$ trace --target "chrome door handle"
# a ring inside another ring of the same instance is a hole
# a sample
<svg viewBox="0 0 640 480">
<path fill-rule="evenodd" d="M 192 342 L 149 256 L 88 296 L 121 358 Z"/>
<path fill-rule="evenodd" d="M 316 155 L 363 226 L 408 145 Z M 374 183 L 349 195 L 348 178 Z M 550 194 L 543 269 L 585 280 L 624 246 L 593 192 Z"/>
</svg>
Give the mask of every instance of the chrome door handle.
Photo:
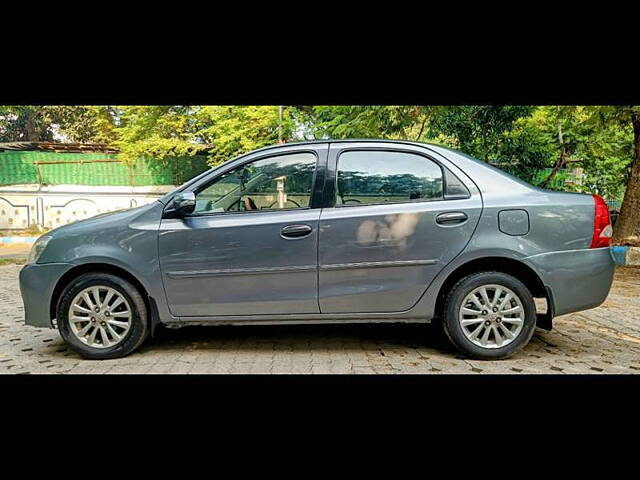
<svg viewBox="0 0 640 480">
<path fill-rule="evenodd" d="M 308 225 L 301 224 L 299 225 L 292 225 L 286 226 L 282 229 L 280 233 L 283 238 L 288 239 L 293 239 L 302 238 L 308 236 L 312 231 L 312 227 Z"/>
<path fill-rule="evenodd" d="M 446 213 L 439 214 L 436 218 L 436 222 L 439 224 L 450 224 L 461 223 L 467 220 L 468 216 L 462 212 L 450 212 Z"/>
</svg>

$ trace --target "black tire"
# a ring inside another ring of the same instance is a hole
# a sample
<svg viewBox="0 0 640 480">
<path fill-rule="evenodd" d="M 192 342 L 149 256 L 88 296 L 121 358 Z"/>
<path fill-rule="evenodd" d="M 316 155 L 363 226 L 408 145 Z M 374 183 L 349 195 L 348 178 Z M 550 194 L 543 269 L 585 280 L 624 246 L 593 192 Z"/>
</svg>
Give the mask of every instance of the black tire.
<svg viewBox="0 0 640 480">
<path fill-rule="evenodd" d="M 71 349 L 88 359 L 109 359 L 123 357 L 134 351 L 142 344 L 149 334 L 148 317 L 147 308 L 144 299 L 138 289 L 130 282 L 113 274 L 96 272 L 83 274 L 75 279 L 66 287 L 61 296 L 57 308 L 57 325 L 61 335 Z M 84 343 L 73 334 L 70 329 L 68 314 L 71 303 L 77 294 L 86 288 L 99 285 L 109 286 L 126 298 L 132 310 L 131 326 L 124 339 L 114 347 L 95 348 Z"/>
<path fill-rule="evenodd" d="M 485 271 L 472 274 L 465 277 L 458 281 L 450 290 L 445 301 L 443 312 L 442 324 L 444 332 L 453 345 L 466 356 L 477 359 L 486 360 L 506 359 L 521 349 L 530 341 L 536 326 L 536 306 L 530 291 L 523 283 L 516 278 L 505 273 L 492 271 Z M 462 303 L 466 296 L 476 288 L 490 284 L 502 285 L 513 291 L 521 300 L 525 315 L 522 329 L 515 339 L 503 347 L 491 348 L 485 348 L 477 345 L 467 338 L 463 332 L 458 317 Z"/>
</svg>

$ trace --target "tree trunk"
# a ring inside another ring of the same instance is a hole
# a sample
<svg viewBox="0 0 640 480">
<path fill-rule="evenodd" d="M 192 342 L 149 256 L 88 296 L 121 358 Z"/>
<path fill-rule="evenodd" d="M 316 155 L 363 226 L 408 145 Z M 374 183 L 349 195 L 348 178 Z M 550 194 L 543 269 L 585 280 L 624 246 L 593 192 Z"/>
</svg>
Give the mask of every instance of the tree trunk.
<svg viewBox="0 0 640 480">
<path fill-rule="evenodd" d="M 416 136 L 415 141 L 419 141 L 424 131 L 426 124 L 428 116 L 425 114 L 419 131 L 418 135 Z"/>
<path fill-rule="evenodd" d="M 540 188 L 545 188 L 549 185 L 560 169 L 561 169 L 566 165 L 568 157 L 566 150 L 564 146 L 562 146 L 559 160 L 556 163 L 548 177 L 544 180 L 540 186 Z"/>
<path fill-rule="evenodd" d="M 631 109 L 631 117 L 634 133 L 634 157 L 619 217 L 615 225 L 614 230 L 613 243 L 617 245 L 632 245 L 636 246 L 640 245 L 640 107 L 636 107 Z"/>
<path fill-rule="evenodd" d="M 27 114 L 26 123 L 26 141 L 38 141 L 40 140 L 37 129 L 36 122 L 36 113 L 32 111 L 27 111 L 26 116 Z"/>
<path fill-rule="evenodd" d="M 549 176 L 544 180 L 540 186 L 540 188 L 547 188 L 547 187 L 556 175 L 560 169 L 566 165 L 568 158 L 568 156 L 564 142 L 561 121 L 562 120 L 558 119 L 558 138 L 560 146 L 560 156 L 558 160 L 554 166 Z"/>
</svg>

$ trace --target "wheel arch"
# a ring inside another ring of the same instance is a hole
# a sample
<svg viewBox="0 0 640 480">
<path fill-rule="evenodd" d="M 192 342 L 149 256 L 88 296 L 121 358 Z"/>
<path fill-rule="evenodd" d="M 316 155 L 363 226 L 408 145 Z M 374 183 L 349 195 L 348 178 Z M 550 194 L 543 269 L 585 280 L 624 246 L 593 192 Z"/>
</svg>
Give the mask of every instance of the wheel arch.
<svg viewBox="0 0 640 480">
<path fill-rule="evenodd" d="M 534 297 L 545 299 L 547 306 L 547 312 L 543 314 L 538 314 L 537 322 L 539 327 L 551 330 L 551 320 L 553 315 L 552 308 L 553 304 L 549 290 L 545 286 L 539 275 L 529 266 L 523 262 L 509 257 L 491 256 L 470 260 L 457 267 L 447 277 L 440 287 L 437 296 L 435 310 L 437 316 L 441 315 L 444 305 L 446 295 L 454 284 L 463 277 L 476 272 L 487 271 L 497 271 L 511 275 L 519 280 L 527 286 Z"/>
<path fill-rule="evenodd" d="M 73 280 L 86 273 L 109 273 L 123 278 L 133 284 L 140 292 L 144 299 L 147 310 L 152 326 L 155 324 L 154 316 L 153 299 L 149 295 L 148 290 L 138 278 L 126 269 L 109 263 L 92 262 L 78 265 L 65 272 L 57 282 L 52 293 L 49 307 L 50 311 L 50 319 L 56 318 L 60 299 L 65 289 Z"/>
</svg>

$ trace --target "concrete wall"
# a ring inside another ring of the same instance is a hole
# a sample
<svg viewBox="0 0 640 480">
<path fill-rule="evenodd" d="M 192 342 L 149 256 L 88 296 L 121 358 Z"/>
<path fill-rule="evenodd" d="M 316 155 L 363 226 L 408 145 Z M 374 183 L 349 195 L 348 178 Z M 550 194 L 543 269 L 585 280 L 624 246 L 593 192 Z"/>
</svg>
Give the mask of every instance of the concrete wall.
<svg viewBox="0 0 640 480">
<path fill-rule="evenodd" d="M 173 190 L 175 186 L 119 187 L 87 186 L 77 185 L 59 185 L 41 188 L 37 185 L 13 185 L 0 188 L 0 230 L 14 230 L 18 232 L 32 225 L 37 225 L 49 229 L 106 212 L 139 206 L 155 200 L 167 192 Z"/>
</svg>

